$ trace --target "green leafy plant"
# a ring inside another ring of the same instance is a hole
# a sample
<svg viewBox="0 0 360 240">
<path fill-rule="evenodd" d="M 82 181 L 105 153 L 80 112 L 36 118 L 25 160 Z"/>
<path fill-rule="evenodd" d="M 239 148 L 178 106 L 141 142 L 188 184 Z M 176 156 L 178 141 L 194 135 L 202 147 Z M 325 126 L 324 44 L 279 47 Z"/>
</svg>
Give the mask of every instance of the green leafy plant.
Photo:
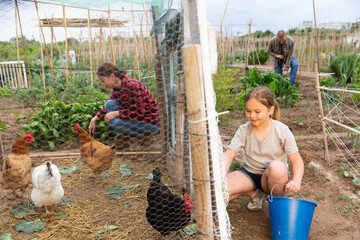
<svg viewBox="0 0 360 240">
<path fill-rule="evenodd" d="M 0 132 L 5 132 L 6 128 L 10 128 L 10 126 L 4 123 L 3 124 L 0 120 Z"/>
<path fill-rule="evenodd" d="M 343 173 L 345 177 L 347 177 L 351 176 L 353 178 L 352 182 L 357 186 L 359 187 L 360 185 L 360 180 L 354 173 L 350 171 L 346 171 L 347 166 L 345 165 L 347 164 L 341 164 L 338 171 L 342 172 Z"/>
<path fill-rule="evenodd" d="M 253 50 L 249 53 L 248 60 L 249 64 L 254 65 L 254 64 L 258 64 L 262 65 L 266 63 L 269 58 L 269 56 L 268 51 L 262 48 L 261 48 Z"/>
<path fill-rule="evenodd" d="M 245 62 L 245 52 L 241 51 L 243 52 L 236 53 L 234 56 L 234 59 L 236 62 L 243 63 Z"/>
<path fill-rule="evenodd" d="M 52 99 L 47 103 L 39 103 L 41 109 L 35 112 L 29 123 L 22 125 L 22 130 L 25 132 L 32 132 L 36 140 L 32 143 L 34 147 L 39 147 L 39 143 L 43 141 L 47 142 L 50 149 L 54 149 L 57 144 L 61 144 L 70 141 L 76 142 L 77 138 L 73 131 L 73 126 L 77 123 L 83 128 L 87 129 L 89 123 L 93 116 L 103 107 L 107 97 L 101 93 L 97 93 L 91 98 L 87 96 L 79 96 L 76 103 L 66 104 L 63 102 Z M 109 137 L 114 137 L 115 133 L 110 129 L 105 121 L 100 121 L 97 126 L 97 130 L 93 137 L 96 139 L 104 140 Z"/>
<path fill-rule="evenodd" d="M 239 68 L 231 69 L 233 68 L 226 68 L 223 64 L 219 65 L 219 69 L 218 73 L 213 75 L 213 81 L 214 89 L 216 96 L 216 110 L 219 112 L 223 111 L 236 109 L 237 105 L 236 104 L 236 100 L 238 93 L 240 89 L 240 83 L 238 80 L 241 73 Z"/>
<path fill-rule="evenodd" d="M 340 82 L 340 86 L 345 87 L 348 83 L 352 83 L 356 70 L 360 63 L 360 58 L 358 55 L 354 54 L 342 54 L 338 56 L 333 56 L 330 61 L 329 70 L 329 72 L 331 72 L 335 73 L 335 77 L 338 78 Z"/>
<path fill-rule="evenodd" d="M 238 170 L 241 166 L 241 162 L 237 160 L 233 160 L 230 166 L 230 170 L 233 171 Z"/>
<path fill-rule="evenodd" d="M 0 87 L 0 97 L 7 98 L 12 97 L 15 93 L 15 91 L 9 87 L 5 86 L 6 87 Z"/>
<path fill-rule="evenodd" d="M 355 148 L 360 148 L 360 135 L 356 133 L 352 132 L 349 132 L 348 135 L 350 141 L 353 142 Z M 359 130 L 360 128 L 360 127 L 355 127 L 356 130 Z M 359 122 L 355 123 L 358 125 L 359 125 Z"/>
<path fill-rule="evenodd" d="M 272 91 L 278 103 L 283 104 L 287 104 L 285 105 L 291 106 L 299 102 L 301 94 L 298 92 L 296 87 L 291 85 L 289 78 L 284 78 L 283 76 L 279 75 L 274 72 L 267 71 L 261 74 L 257 73 L 257 69 L 255 68 L 247 73 L 247 77 L 243 77 L 241 80 L 243 89 L 245 85 L 247 90 L 258 86 L 265 85 L 269 87 Z"/>
<path fill-rule="evenodd" d="M 257 73 L 256 68 L 247 72 L 247 76 L 241 76 L 240 69 L 236 68 L 235 69 L 227 68 L 222 64 L 220 64 L 218 73 L 213 75 L 214 90 L 216 94 L 216 109 L 218 112 L 237 109 L 242 110 L 244 109 L 244 100 L 245 96 L 252 88 L 263 85 L 268 86 L 272 91 L 278 103 L 288 105 L 286 106 L 291 106 L 299 102 L 301 94 L 297 90 L 295 86 L 291 86 L 289 79 L 270 71 L 261 74 Z"/>
</svg>

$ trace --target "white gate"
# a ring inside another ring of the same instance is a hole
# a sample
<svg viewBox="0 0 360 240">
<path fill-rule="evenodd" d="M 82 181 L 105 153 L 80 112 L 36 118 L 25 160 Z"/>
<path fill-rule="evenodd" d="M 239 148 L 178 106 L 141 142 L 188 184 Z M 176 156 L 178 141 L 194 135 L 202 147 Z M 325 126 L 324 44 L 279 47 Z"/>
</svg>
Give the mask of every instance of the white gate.
<svg viewBox="0 0 360 240">
<path fill-rule="evenodd" d="M 12 88 L 21 87 L 23 87 L 28 88 L 28 84 L 26 71 L 24 61 L 9 61 L 7 62 L 0 62 L 0 87 L 8 86 Z"/>
</svg>

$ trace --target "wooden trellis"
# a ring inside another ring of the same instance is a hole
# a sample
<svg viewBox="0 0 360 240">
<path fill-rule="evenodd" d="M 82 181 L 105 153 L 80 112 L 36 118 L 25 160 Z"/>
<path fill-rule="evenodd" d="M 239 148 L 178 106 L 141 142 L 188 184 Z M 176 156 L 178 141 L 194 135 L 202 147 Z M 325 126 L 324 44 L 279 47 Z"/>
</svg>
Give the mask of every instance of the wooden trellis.
<svg viewBox="0 0 360 240">
<path fill-rule="evenodd" d="M 66 26 L 69 27 L 75 28 L 76 27 L 82 27 L 87 28 L 90 21 L 90 27 L 101 27 L 105 28 L 107 27 L 109 23 L 109 19 L 101 18 L 92 19 L 88 20 L 87 18 L 67 18 L 66 21 Z M 64 19 L 62 18 L 55 18 L 51 19 L 43 18 L 44 19 L 40 19 L 41 27 L 64 27 Z M 130 21 L 126 20 L 122 20 L 110 19 L 111 26 L 114 27 L 122 27 Z"/>
</svg>

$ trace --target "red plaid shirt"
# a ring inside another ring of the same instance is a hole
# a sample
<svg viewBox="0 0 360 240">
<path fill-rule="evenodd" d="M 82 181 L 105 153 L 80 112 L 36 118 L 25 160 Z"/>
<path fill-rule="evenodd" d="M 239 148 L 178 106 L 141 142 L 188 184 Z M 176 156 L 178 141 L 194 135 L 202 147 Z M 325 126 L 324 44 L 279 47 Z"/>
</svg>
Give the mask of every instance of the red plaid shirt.
<svg viewBox="0 0 360 240">
<path fill-rule="evenodd" d="M 157 101 L 151 93 L 149 89 L 141 82 L 126 76 L 122 79 L 121 88 L 122 89 L 114 88 L 110 99 L 116 99 L 120 107 L 119 113 L 119 117 L 124 120 L 135 120 L 140 121 L 146 124 L 151 124 L 158 125 L 158 105 Z M 96 115 L 102 120 L 106 114 L 105 109 L 101 109 Z"/>
</svg>

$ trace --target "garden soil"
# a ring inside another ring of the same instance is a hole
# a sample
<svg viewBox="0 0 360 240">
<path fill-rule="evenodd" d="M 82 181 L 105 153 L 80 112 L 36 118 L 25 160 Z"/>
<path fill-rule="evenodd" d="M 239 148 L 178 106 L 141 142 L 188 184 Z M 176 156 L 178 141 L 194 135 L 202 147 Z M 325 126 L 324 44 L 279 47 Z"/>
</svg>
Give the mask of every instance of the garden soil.
<svg viewBox="0 0 360 240">
<path fill-rule="evenodd" d="M 57 161 L 58 164 L 69 166 L 77 163 L 81 163 L 80 169 L 71 175 L 63 174 L 62 183 L 65 190 L 65 199 L 73 199 L 74 205 L 70 206 L 56 206 L 49 209 L 55 212 L 60 211 L 67 211 L 68 217 L 61 219 L 56 219 L 56 215 L 45 215 L 41 209 L 34 214 L 21 219 L 11 218 L 9 213 L 13 206 L 21 202 L 12 198 L 11 192 L 0 188 L 0 235 L 7 232 L 12 233 L 12 239 L 93 239 L 103 237 L 103 239 L 164 239 L 145 220 L 146 194 L 149 181 L 141 178 L 146 176 L 155 167 L 159 166 L 164 173 L 163 182 L 170 182 L 170 178 L 166 173 L 165 166 L 155 159 L 138 161 L 136 158 L 120 157 L 114 160 L 114 165 L 125 163 L 133 167 L 133 173 L 131 177 L 122 178 L 117 167 L 112 167 L 109 171 L 111 177 L 98 180 L 92 172 L 83 164 L 79 158 L 70 158 Z M 355 194 L 360 190 L 351 181 L 338 171 L 340 164 L 345 163 L 334 144 L 329 143 L 330 163 L 324 159 L 324 148 L 317 96 L 314 87 L 314 73 L 302 73 L 301 78 L 296 80 L 299 84 L 298 89 L 302 95 L 300 102 L 290 109 L 282 105 L 281 114 L 281 121 L 290 127 L 296 139 L 300 153 L 305 163 L 305 173 L 302 185 L 301 191 L 306 199 L 317 203 L 308 239 L 317 240 L 339 239 L 343 240 L 359 239 L 360 233 L 360 196 Z M 249 212 L 246 207 L 248 200 L 245 196 L 229 202 L 227 209 L 231 220 L 232 239 L 264 240 L 271 239 L 270 217 L 267 202 L 260 212 Z M 2 146 L 3 152 L 8 153 L 15 139 L 21 135 L 20 127 L 26 120 L 16 121 L 19 116 L 27 116 L 32 108 L 28 106 L 20 106 L 11 99 L 1 99 L 0 114 L 1 121 L 12 127 L 1 133 Z M 246 121 L 242 111 L 233 111 L 221 118 L 219 126 L 225 148 L 229 144 L 238 126 Z M 30 234 L 15 231 L 15 226 L 23 220 L 32 221 L 38 217 L 47 224 L 44 230 Z M 125 185 L 143 184 L 128 190 L 118 199 L 111 199 L 105 193 L 108 187 L 120 184 Z M 193 239 L 182 234 L 166 239 Z M 58 151 L 75 147 L 71 144 L 60 147 Z M 117 226 L 115 230 L 102 231 L 109 225 Z M 40 160 L 34 159 L 34 165 L 40 164 Z M 136 199 L 128 204 L 123 204 L 127 200 Z M 240 161 L 240 154 L 235 158 Z M 295 197 L 302 198 L 297 195 L 288 195 Z M 347 141 L 345 133 L 343 141 Z M 348 196 L 356 196 L 352 200 Z M 27 193 L 28 199 L 31 186 Z M 346 143 L 351 147 L 351 141 Z"/>
</svg>

